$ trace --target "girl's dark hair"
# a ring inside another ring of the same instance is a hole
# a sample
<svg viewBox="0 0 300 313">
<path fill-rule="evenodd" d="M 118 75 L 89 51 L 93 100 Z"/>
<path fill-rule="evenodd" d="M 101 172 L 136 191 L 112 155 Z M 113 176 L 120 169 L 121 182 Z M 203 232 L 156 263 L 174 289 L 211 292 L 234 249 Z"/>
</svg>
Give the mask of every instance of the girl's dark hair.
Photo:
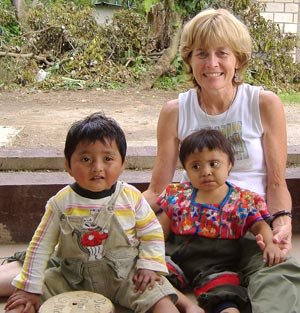
<svg viewBox="0 0 300 313">
<path fill-rule="evenodd" d="M 78 144 L 83 141 L 94 142 L 98 140 L 105 145 L 108 141 L 110 143 L 115 141 L 121 156 L 123 162 L 125 161 L 127 146 L 125 135 L 122 129 L 114 119 L 107 117 L 102 113 L 97 112 L 90 115 L 85 118 L 74 123 L 69 130 L 66 139 L 65 144 L 64 155 L 70 166 L 71 157 L 75 150 Z"/>
<path fill-rule="evenodd" d="M 185 162 L 187 157 L 191 154 L 195 152 L 196 150 L 200 152 L 205 148 L 212 150 L 219 150 L 223 152 L 228 155 L 229 160 L 233 167 L 235 158 L 234 157 L 234 149 L 230 141 L 218 130 L 209 128 L 210 129 L 202 129 L 193 133 L 185 138 L 182 142 L 180 149 L 179 156 L 183 168 L 185 168 Z"/>
</svg>

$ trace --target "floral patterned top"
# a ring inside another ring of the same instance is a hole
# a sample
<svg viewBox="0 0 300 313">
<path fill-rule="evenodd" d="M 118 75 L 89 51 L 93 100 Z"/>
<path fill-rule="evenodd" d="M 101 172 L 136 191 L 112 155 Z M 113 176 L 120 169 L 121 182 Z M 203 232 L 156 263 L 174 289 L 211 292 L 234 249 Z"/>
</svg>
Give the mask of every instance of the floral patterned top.
<svg viewBox="0 0 300 313">
<path fill-rule="evenodd" d="M 225 183 L 229 186 L 229 192 L 220 204 L 208 204 L 196 203 L 194 200 L 197 193 L 197 189 L 193 188 L 190 182 L 178 183 L 168 185 L 165 191 L 159 197 L 157 202 L 171 220 L 171 228 L 172 232 L 178 235 L 196 235 L 209 238 L 230 239 L 237 239 L 243 237 L 249 228 L 256 222 L 270 217 L 265 201 L 260 195 L 245 189 L 236 186 L 228 182 Z"/>
</svg>

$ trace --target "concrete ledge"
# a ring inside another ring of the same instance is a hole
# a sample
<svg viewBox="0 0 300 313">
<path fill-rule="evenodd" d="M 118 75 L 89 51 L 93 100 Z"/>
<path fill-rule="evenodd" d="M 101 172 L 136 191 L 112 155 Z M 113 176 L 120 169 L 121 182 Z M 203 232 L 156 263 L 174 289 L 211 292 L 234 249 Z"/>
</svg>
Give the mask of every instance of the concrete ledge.
<svg viewBox="0 0 300 313">
<path fill-rule="evenodd" d="M 54 148 L 34 149 L 12 149 L 7 148 L 3 149 L 0 149 L 0 171 L 40 171 L 44 170 L 64 171 L 64 160 L 63 151 Z M 128 147 L 127 160 L 126 169 L 152 169 L 154 164 L 157 150 L 156 146 L 142 146 L 140 147 Z M 288 147 L 288 155 L 287 166 L 300 166 L 300 145 L 298 146 L 292 146 Z M 181 167 L 178 161 L 178 167 Z"/>
<path fill-rule="evenodd" d="M 0 171 L 38 171 L 45 170 L 64 171 L 64 158 L 63 151 L 54 148 L 32 149 L 12 149 L 7 148 L 3 149 L 0 149 Z M 126 169 L 152 169 L 156 155 L 156 146 L 143 146 L 139 147 L 128 147 L 126 162 Z"/>
<path fill-rule="evenodd" d="M 0 173 L 0 244 L 7 244 L 27 242 L 30 241 L 34 231 L 37 226 L 44 211 L 47 200 L 63 187 L 73 181 L 66 172 L 10 172 Z M 293 233 L 300 233 L 300 204 L 299 189 L 300 183 L 299 168 L 290 169 L 289 179 L 287 176 L 287 184 L 293 200 Z M 127 170 L 122 174 L 121 179 L 136 186 L 139 190 L 143 191 L 147 189 L 151 176 L 151 170 L 145 171 L 131 171 Z M 176 171 L 173 181 L 179 181 L 181 176 L 182 170 Z"/>
<path fill-rule="evenodd" d="M 300 165 L 300 145 L 295 145 L 291 146 L 288 146 L 288 152 L 287 165 L 290 166 L 296 165 Z"/>
</svg>

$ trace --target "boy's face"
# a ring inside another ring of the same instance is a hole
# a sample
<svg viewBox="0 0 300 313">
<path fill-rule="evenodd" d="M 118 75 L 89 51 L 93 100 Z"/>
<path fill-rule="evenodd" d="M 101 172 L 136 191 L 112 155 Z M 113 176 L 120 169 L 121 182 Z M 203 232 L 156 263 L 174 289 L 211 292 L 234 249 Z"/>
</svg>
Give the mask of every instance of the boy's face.
<svg viewBox="0 0 300 313">
<path fill-rule="evenodd" d="M 227 179 L 232 166 L 227 155 L 223 152 L 219 150 L 214 150 L 210 151 L 209 149 L 205 148 L 200 152 L 197 150 L 186 158 L 185 165 L 185 169 L 190 180 L 192 185 L 200 191 L 204 191 L 206 192 L 213 191 L 224 185 Z"/>
<path fill-rule="evenodd" d="M 83 141 L 78 144 L 73 154 L 72 153 L 70 164 L 66 161 L 65 162 L 66 168 L 68 172 L 82 188 L 95 192 L 103 191 L 110 188 L 117 180 L 124 169 L 125 165 L 125 162 L 123 162 L 115 141 L 112 141 L 110 145 L 109 140 L 104 144 L 97 140 L 96 142 Z"/>
</svg>

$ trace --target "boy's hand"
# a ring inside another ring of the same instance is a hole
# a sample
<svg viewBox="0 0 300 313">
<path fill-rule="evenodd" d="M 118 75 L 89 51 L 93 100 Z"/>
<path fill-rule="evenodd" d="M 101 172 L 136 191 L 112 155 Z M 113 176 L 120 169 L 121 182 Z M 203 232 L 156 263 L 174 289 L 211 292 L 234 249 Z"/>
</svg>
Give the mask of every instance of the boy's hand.
<svg viewBox="0 0 300 313">
<path fill-rule="evenodd" d="M 154 286 L 155 281 L 157 281 L 160 283 L 158 284 L 163 284 L 163 281 L 161 277 L 155 272 L 151 270 L 143 269 L 138 269 L 133 278 L 133 282 L 134 282 L 136 287 L 134 291 L 143 293 L 146 289 L 147 287 L 151 290 Z"/>
<path fill-rule="evenodd" d="M 285 254 L 280 248 L 278 244 L 270 243 L 269 244 L 265 246 L 265 248 L 263 252 L 263 259 L 264 263 L 268 263 L 269 266 L 272 266 L 280 263 L 284 261 L 285 259 Z"/>
<path fill-rule="evenodd" d="M 37 312 L 40 306 L 41 295 L 39 294 L 35 294 L 31 293 L 21 290 L 17 289 L 9 298 L 5 306 L 5 310 L 13 310 L 11 309 L 18 307 L 16 306 L 24 305 L 24 310 L 23 308 L 22 313 L 29 313 L 32 305 Z"/>
</svg>

